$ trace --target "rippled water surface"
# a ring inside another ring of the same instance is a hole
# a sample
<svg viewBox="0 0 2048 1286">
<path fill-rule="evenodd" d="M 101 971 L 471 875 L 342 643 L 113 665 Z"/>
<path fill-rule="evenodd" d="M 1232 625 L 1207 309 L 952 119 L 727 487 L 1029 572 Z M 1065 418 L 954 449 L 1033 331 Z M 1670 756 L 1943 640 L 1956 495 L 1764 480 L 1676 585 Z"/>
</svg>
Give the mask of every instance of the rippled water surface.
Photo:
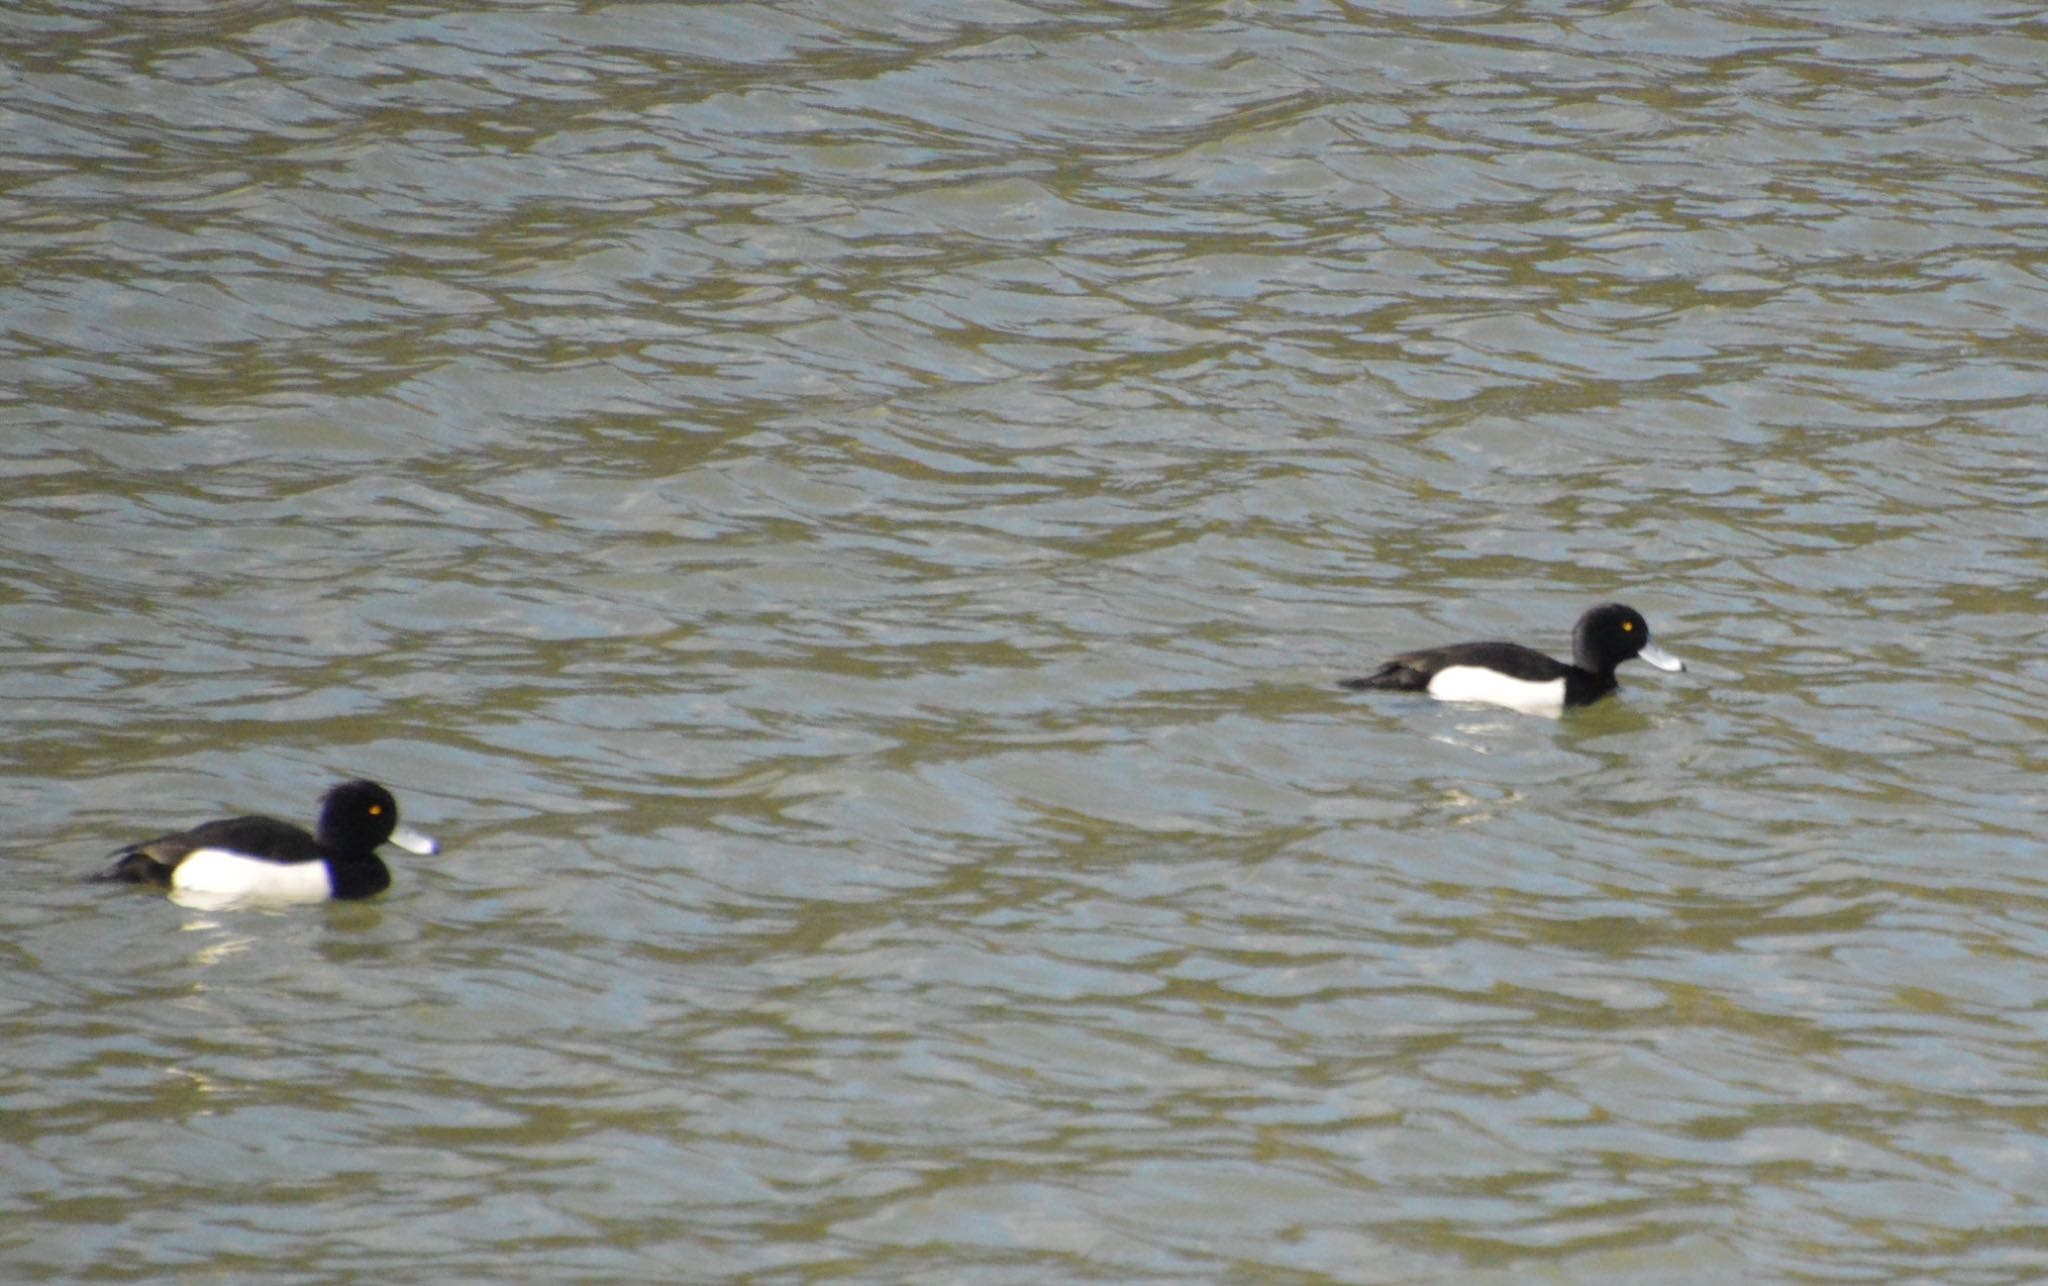
<svg viewBox="0 0 2048 1286">
<path fill-rule="evenodd" d="M 31 1279 L 1503 1282 L 2036 1281 L 2048 1273 L 2048 855 L 2043 848 L 2048 451 L 2048 30 L 2037 7 L 1990 4 L 1320 4 L 134 5 L 26 0 L 0 15 L 0 684 L 7 825 L 0 947 L 0 1269 Z M 445 846 L 368 905 L 208 911 L 78 879 L 119 842 L 235 811 L 304 817 L 341 775 L 379 777 Z M 1621 697 L 1559 721 L 1333 688 L 1391 650 L 1463 637 L 1515 637 L 1562 652 L 1578 612 L 1605 598 L 1634 603 L 1689 673 L 1627 667 Z"/>
</svg>

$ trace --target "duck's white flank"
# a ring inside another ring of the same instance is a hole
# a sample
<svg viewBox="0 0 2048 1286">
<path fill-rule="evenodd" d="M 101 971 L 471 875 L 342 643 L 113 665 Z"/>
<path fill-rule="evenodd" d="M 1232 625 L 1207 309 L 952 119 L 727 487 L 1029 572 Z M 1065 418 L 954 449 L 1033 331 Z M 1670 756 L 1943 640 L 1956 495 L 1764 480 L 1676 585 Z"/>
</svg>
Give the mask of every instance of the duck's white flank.
<svg viewBox="0 0 2048 1286">
<path fill-rule="evenodd" d="M 1487 668 L 1475 666 L 1450 666 L 1433 675 L 1427 690 L 1432 697 L 1448 701 L 1475 702 L 1503 706 L 1525 713 L 1556 716 L 1563 712 L 1565 697 L 1565 681 L 1561 678 L 1541 683 L 1518 680 Z"/>
<path fill-rule="evenodd" d="M 186 856 L 172 871 L 172 890 L 225 898 L 245 898 L 282 902 L 308 902 L 325 900 L 333 894 L 327 863 L 318 860 L 287 863 L 269 862 L 221 849 L 202 848 Z"/>
</svg>

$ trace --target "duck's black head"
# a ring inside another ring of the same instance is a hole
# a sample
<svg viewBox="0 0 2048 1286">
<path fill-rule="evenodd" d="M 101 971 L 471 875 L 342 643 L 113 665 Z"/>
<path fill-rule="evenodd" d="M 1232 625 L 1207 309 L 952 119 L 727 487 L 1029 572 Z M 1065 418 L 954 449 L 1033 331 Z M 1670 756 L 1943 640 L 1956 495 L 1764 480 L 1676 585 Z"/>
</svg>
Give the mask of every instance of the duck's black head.
<svg viewBox="0 0 2048 1286">
<path fill-rule="evenodd" d="M 417 854 L 432 854 L 437 847 L 432 840 L 411 828 L 400 826 L 396 800 L 386 788 L 369 780 L 351 780 L 332 787 L 323 798 L 316 830 L 317 841 L 330 853 L 341 855 L 365 855 L 388 841 Z"/>
<path fill-rule="evenodd" d="M 1650 631 L 1645 618 L 1631 607 L 1609 602 L 1590 609 L 1581 616 L 1574 630 L 1574 662 L 1579 668 L 1600 676 L 1611 676 L 1615 668 L 1625 661 L 1638 657 L 1660 669 L 1675 672 L 1685 669 L 1683 663 L 1651 642 Z"/>
</svg>

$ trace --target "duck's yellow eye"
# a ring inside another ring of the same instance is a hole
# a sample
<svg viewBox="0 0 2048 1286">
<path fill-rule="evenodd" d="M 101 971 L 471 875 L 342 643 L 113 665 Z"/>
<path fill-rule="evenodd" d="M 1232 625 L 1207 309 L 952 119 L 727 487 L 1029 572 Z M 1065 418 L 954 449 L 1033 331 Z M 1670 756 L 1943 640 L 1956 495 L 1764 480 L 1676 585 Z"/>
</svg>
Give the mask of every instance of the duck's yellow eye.
<svg viewBox="0 0 2048 1286">
<path fill-rule="evenodd" d="M 1621 627 L 1624 632 L 1632 632 L 1634 627 L 1633 622 L 1627 621 L 1623 621 Z"/>
<path fill-rule="evenodd" d="M 382 809 L 381 805 L 373 804 L 369 806 L 368 811 L 371 816 L 376 816 L 381 815 Z"/>
</svg>

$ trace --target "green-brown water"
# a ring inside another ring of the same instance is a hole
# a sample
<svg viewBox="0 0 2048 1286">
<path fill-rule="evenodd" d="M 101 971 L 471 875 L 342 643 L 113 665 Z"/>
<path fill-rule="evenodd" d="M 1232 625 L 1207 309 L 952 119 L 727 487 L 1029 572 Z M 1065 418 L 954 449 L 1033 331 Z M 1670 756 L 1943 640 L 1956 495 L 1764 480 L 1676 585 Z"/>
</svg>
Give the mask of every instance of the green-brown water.
<svg viewBox="0 0 2048 1286">
<path fill-rule="evenodd" d="M 1146 1282 L 2035 1282 L 2048 1268 L 2048 883 L 2042 825 L 2048 505 L 2048 31 L 2036 9 L 1991 5 L 905 5 L 131 6 L 30 1 L 0 17 L 0 687 L 7 828 L 0 938 L 0 1271 L 7 1280 Z M 322 787 L 351 773 L 379 777 L 445 846 L 372 905 L 203 912 L 77 879 L 120 841 L 232 811 L 308 816 Z M 1625 669 L 1622 698 L 1560 721 L 1336 692 L 1330 682 L 1401 646 L 1504 634 L 1562 652 L 1578 611 L 1608 597 L 1634 603 L 1691 673 Z"/>
</svg>

